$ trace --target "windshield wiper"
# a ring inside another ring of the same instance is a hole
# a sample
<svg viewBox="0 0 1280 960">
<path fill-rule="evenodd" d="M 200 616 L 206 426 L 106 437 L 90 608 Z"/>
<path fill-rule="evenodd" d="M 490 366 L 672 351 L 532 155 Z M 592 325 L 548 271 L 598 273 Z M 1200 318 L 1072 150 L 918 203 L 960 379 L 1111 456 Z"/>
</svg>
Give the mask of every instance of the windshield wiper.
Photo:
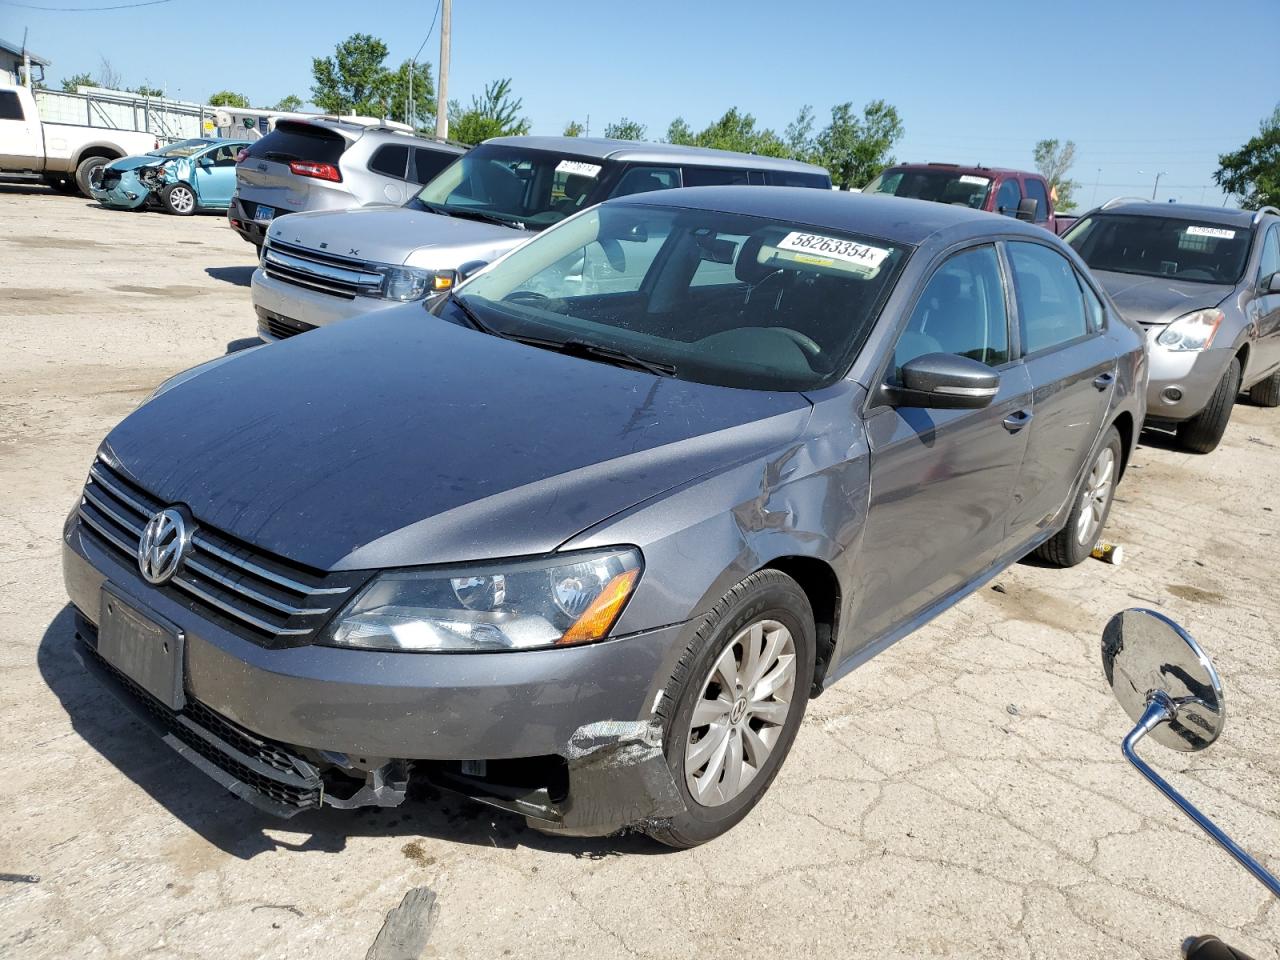
<svg viewBox="0 0 1280 960">
<path fill-rule="evenodd" d="M 474 309 L 467 305 L 455 291 L 451 290 L 446 301 L 457 307 L 467 322 L 469 326 L 478 331 L 495 336 L 507 338 L 507 335 L 490 326 L 481 319 Z"/>
<path fill-rule="evenodd" d="M 527 230 L 526 225 L 521 221 L 515 220 L 478 210 L 463 208 L 452 207 L 448 209 L 449 215 L 462 218 L 474 219 L 522 230 Z"/>
<path fill-rule="evenodd" d="M 659 361 L 650 360 L 615 348 L 607 347 L 577 339 L 571 339 L 562 342 L 551 341 L 548 346 L 565 354 L 611 363 L 617 366 L 640 370 L 664 377 L 672 377 L 676 375 L 677 369 L 675 365 Z"/>
<path fill-rule="evenodd" d="M 439 215 L 449 217 L 454 215 L 446 206 L 429 202 L 415 196 L 410 202 L 415 203 L 427 211 Z"/>
</svg>

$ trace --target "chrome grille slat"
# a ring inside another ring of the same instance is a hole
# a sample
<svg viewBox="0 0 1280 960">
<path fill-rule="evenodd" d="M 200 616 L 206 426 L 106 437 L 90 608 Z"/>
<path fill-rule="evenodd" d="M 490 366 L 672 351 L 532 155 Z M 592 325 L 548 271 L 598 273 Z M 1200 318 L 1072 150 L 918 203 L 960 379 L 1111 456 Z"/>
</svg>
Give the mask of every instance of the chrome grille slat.
<svg viewBox="0 0 1280 960">
<path fill-rule="evenodd" d="M 255 616 L 226 602 L 179 575 L 172 580 L 175 585 L 232 616 L 262 631 L 283 636 L 296 636 L 307 635 L 312 632 L 312 628 L 284 628 Z"/>
<path fill-rule="evenodd" d="M 361 262 L 320 255 L 301 248 L 285 247 L 269 241 L 263 252 L 261 264 L 267 275 L 284 282 L 350 299 L 359 296 L 377 296 L 381 293 L 383 276 Z"/>
<path fill-rule="evenodd" d="M 139 515 L 145 518 L 150 516 L 155 510 L 156 506 L 145 504 L 137 499 L 115 481 L 105 476 L 97 462 L 90 468 L 90 475 L 94 482 L 105 488 L 118 499 L 134 509 Z"/>
<path fill-rule="evenodd" d="M 184 563 L 185 568 L 224 586 L 229 590 L 246 596 L 258 603 L 289 615 L 309 616 L 328 613 L 332 608 L 299 608 L 259 592 L 244 584 L 218 573 L 207 565 L 194 558 L 188 558 Z"/>
<path fill-rule="evenodd" d="M 91 487 L 86 486 L 83 492 L 84 498 L 100 511 L 123 528 L 140 538 L 143 531 L 143 526 L 124 517 L 108 506 L 93 492 Z"/>
<path fill-rule="evenodd" d="M 78 510 L 78 516 L 101 536 L 127 554 L 136 552 L 136 544 L 131 547 L 89 515 L 82 508 Z"/>
<path fill-rule="evenodd" d="M 344 587 L 324 588 L 312 587 L 273 572 L 247 559 L 238 556 L 213 544 L 197 529 L 193 535 L 193 542 L 197 549 L 214 555 L 259 577 L 304 595 L 344 593 L 348 590 Z"/>
</svg>

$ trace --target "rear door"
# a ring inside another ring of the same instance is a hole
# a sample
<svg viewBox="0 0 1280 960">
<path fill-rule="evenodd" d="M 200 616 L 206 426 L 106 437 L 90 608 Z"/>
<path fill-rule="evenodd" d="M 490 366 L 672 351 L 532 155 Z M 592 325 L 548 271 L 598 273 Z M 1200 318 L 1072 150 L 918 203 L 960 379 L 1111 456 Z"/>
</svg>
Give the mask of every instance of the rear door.
<svg viewBox="0 0 1280 960">
<path fill-rule="evenodd" d="M 1118 359 L 1111 344 L 1102 336 L 1103 310 L 1097 294 L 1066 257 L 1048 245 L 1027 241 L 1008 241 L 1003 245 L 1013 280 L 1020 346 L 1034 392 L 1026 456 L 1011 504 L 1009 538 L 1022 543 L 1051 524 L 1067 500 L 1106 421 L 1114 391 Z"/>
<path fill-rule="evenodd" d="M 1023 461 L 1031 403 L 1030 384 L 1022 364 L 1011 358 L 1010 309 L 997 248 L 989 243 L 957 251 L 940 264 L 923 287 L 884 374 L 885 381 L 897 382 L 901 365 L 918 356 L 935 352 L 955 353 L 984 362 L 1001 372 L 1000 391 L 989 406 L 975 410 L 940 410 L 881 406 L 867 412 L 866 428 L 871 448 L 871 493 L 861 550 L 863 602 L 857 618 L 866 640 L 886 632 L 973 579 L 1001 554 L 1006 534 L 1006 516 Z"/>
<path fill-rule="evenodd" d="M 39 118 L 35 116 L 27 117 L 22 100 L 17 92 L 12 90 L 2 90 L 0 94 L 0 169 L 40 171 L 44 169 L 43 139 Z"/>
<path fill-rule="evenodd" d="M 1255 348 L 1257 361 L 1251 365 L 1251 375 L 1271 371 L 1280 366 L 1280 293 L 1268 293 L 1267 288 L 1272 277 L 1280 271 L 1280 223 L 1275 223 L 1268 228 L 1263 238 L 1263 244 L 1256 279 L 1256 297 L 1250 307 L 1251 319 L 1258 330 Z"/>
</svg>

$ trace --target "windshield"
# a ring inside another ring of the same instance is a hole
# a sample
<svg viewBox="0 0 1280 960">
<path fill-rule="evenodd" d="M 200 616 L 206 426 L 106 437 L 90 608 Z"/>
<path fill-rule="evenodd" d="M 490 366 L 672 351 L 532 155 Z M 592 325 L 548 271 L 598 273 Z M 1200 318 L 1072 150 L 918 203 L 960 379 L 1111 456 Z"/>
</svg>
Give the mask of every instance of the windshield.
<svg viewBox="0 0 1280 960">
<path fill-rule="evenodd" d="M 1081 220 L 1063 237 L 1080 255 L 1091 269 L 1204 283 L 1235 284 L 1242 277 L 1251 237 L 1250 230 L 1171 217 L 1115 214 L 1098 214 Z"/>
<path fill-rule="evenodd" d="M 991 179 L 983 176 L 958 173 L 952 170 L 890 169 L 873 180 L 864 188 L 863 193 L 875 193 L 961 205 L 980 210 L 983 206 L 991 185 Z"/>
<path fill-rule="evenodd" d="M 600 161 L 508 146 L 480 145 L 459 159 L 426 185 L 409 204 L 416 208 L 492 221 L 530 230 L 541 230 L 590 205 L 589 199 L 604 169 Z"/>
<path fill-rule="evenodd" d="M 171 158 L 180 158 L 189 157 L 209 147 L 213 141 L 202 139 L 188 139 L 148 153 L 153 156 Z"/>
<path fill-rule="evenodd" d="M 611 352 L 611 359 L 688 380 L 756 390 L 806 390 L 826 385 L 845 373 L 866 338 L 910 248 L 876 238 L 790 222 L 697 209 L 606 203 L 526 244 L 461 287 L 454 298 L 438 306 L 442 315 L 461 323 L 480 321 L 496 335 L 537 340 L 550 349 L 572 347 L 576 353 Z"/>
</svg>

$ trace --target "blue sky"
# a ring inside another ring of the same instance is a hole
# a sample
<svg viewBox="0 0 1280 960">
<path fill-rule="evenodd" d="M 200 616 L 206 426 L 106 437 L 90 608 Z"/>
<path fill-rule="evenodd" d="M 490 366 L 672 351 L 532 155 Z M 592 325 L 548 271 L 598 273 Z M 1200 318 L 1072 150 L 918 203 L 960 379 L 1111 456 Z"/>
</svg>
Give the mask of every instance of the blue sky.
<svg viewBox="0 0 1280 960">
<path fill-rule="evenodd" d="M 694 0 L 580 4 L 455 0 L 450 97 L 466 100 L 492 78 L 510 76 L 536 133 L 559 133 L 569 119 L 590 120 L 592 133 L 624 115 L 647 125 L 650 137 L 660 137 L 677 114 L 698 129 L 734 104 L 780 132 L 804 103 L 813 104 L 821 122 L 834 103 L 882 98 L 897 106 L 907 127 L 897 158 L 1030 167 L 1033 142 L 1046 136 L 1076 141 L 1080 203 L 1120 194 L 1148 195 L 1160 170 L 1160 199 L 1222 202 L 1211 178 L 1218 154 L 1242 145 L 1280 98 L 1280 71 L 1260 38 L 1277 24 L 1275 0 L 1244 0 L 1219 7 L 1181 0 L 1052 5 L 1022 2 L 879 4 Z M 245 92 L 257 104 L 271 104 L 287 93 L 309 95 L 311 57 L 330 54 L 336 42 L 359 30 L 384 38 L 396 63 L 413 55 L 428 30 L 436 2 L 246 2 L 242 0 L 171 0 L 160 5 L 115 12 L 44 12 L 0 1 L 0 37 L 19 43 L 28 28 L 30 49 L 52 60 L 51 80 L 83 70 L 93 72 L 105 55 L 130 86 L 146 80 L 186 99 L 199 99 L 223 87 Z M 87 8 L 125 0 L 23 0 L 27 5 Z M 434 63 L 439 51 L 435 34 L 422 55 Z"/>
</svg>

